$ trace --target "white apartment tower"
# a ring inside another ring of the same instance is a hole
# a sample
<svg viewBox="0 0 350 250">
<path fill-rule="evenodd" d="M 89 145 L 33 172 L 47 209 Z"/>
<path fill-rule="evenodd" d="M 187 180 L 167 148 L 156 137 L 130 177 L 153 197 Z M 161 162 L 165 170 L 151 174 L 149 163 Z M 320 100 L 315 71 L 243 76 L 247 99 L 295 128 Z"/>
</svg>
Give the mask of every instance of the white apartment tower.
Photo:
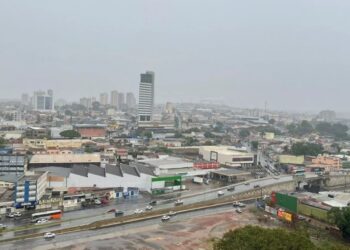
<svg viewBox="0 0 350 250">
<path fill-rule="evenodd" d="M 110 104 L 114 107 L 116 108 L 118 105 L 118 91 L 114 90 L 112 91 L 111 92 L 111 100 Z"/>
<path fill-rule="evenodd" d="M 142 123 L 143 122 L 148 122 L 152 121 L 152 115 L 154 103 L 154 79 L 155 77 L 154 72 L 150 71 L 146 71 L 148 72 L 140 74 L 139 96 L 138 117 L 138 121 Z"/>
</svg>

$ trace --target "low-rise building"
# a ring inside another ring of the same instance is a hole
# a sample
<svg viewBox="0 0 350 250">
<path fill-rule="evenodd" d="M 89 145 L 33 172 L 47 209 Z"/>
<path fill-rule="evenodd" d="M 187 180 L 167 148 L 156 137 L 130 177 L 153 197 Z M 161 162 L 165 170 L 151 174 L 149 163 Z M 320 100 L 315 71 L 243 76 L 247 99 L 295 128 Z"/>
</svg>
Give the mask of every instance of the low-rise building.
<svg viewBox="0 0 350 250">
<path fill-rule="evenodd" d="M 48 184 L 47 179 L 47 172 L 38 172 L 31 175 L 27 175 L 22 177 L 18 179 L 15 185 L 15 194 L 14 199 L 16 208 L 31 208 L 35 207 L 38 202 L 45 193 Z"/>
<path fill-rule="evenodd" d="M 51 166 L 67 167 L 71 167 L 74 165 L 83 165 L 90 164 L 98 166 L 100 166 L 101 162 L 101 158 L 100 154 L 36 154 L 38 155 L 33 155 L 31 159 L 30 160 L 28 165 L 30 169 L 33 168 Z"/>
<path fill-rule="evenodd" d="M 253 165 L 254 163 L 254 154 L 250 153 L 247 152 L 247 151 L 228 146 L 201 146 L 199 150 L 199 154 L 202 155 L 203 159 L 207 161 L 210 161 L 219 162 L 220 164 L 232 167 L 249 167 Z"/>
<path fill-rule="evenodd" d="M 74 129 L 78 132 L 79 132 L 82 138 L 105 138 L 107 129 L 107 126 L 104 124 L 76 124 L 75 126 L 74 124 Z"/>
<path fill-rule="evenodd" d="M 342 166 L 342 164 L 341 159 L 340 159 L 336 157 L 323 155 L 320 155 L 315 158 L 311 160 L 312 164 L 311 164 L 306 167 L 311 168 L 324 169 L 324 171 L 334 171 L 339 170 Z"/>
<path fill-rule="evenodd" d="M 0 174 L 3 175 L 9 175 L 20 176 L 24 175 L 27 167 L 25 156 L 19 155 L 0 155 Z"/>
</svg>

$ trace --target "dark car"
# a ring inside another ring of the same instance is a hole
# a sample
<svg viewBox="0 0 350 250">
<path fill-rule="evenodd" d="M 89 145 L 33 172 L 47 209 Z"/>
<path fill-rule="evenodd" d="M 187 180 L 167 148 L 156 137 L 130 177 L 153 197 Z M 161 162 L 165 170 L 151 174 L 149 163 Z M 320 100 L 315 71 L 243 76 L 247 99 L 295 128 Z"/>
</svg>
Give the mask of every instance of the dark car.
<svg viewBox="0 0 350 250">
<path fill-rule="evenodd" d="M 155 200 L 153 200 L 149 202 L 150 203 L 148 204 L 153 206 L 157 204 L 157 201 Z"/>
<path fill-rule="evenodd" d="M 261 186 L 259 185 L 254 185 L 254 188 L 259 188 Z"/>
<path fill-rule="evenodd" d="M 123 216 L 124 214 L 124 212 L 119 210 L 117 211 L 115 211 L 115 217 Z"/>
<path fill-rule="evenodd" d="M 235 187 L 233 186 L 228 188 L 227 187 L 227 191 L 234 191 L 235 189 Z"/>
</svg>

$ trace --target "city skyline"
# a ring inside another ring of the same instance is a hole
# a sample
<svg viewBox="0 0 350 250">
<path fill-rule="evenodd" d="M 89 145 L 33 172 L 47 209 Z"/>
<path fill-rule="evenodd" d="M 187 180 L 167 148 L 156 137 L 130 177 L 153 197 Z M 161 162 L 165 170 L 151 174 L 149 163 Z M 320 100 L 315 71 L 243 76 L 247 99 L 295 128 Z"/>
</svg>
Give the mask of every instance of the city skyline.
<svg viewBox="0 0 350 250">
<path fill-rule="evenodd" d="M 0 13 L 0 27 L 3 33 L 0 43 L 0 86 L 7 90 L 0 93 L 0 98 L 17 98 L 17 91 L 29 92 L 33 89 L 53 89 L 57 98 L 63 97 L 69 101 L 77 101 L 82 96 L 87 96 L 113 89 L 124 92 L 130 91 L 138 93 L 138 73 L 150 68 L 157 73 L 157 103 L 174 102 L 196 102 L 207 99 L 237 107 L 262 108 L 266 100 L 270 109 L 305 111 L 329 109 L 344 113 L 348 109 L 347 94 L 350 90 L 347 58 L 350 53 L 348 46 L 350 28 L 346 21 L 349 3 L 322 1 L 315 3 L 307 1 L 298 1 L 285 5 L 273 0 L 264 3 L 255 0 L 253 10 L 251 4 L 235 1 L 224 1 L 220 3 L 209 1 L 201 1 L 201 8 L 194 2 L 180 1 L 170 4 L 159 1 L 148 3 L 109 3 L 105 5 L 83 1 L 73 3 L 64 0 L 58 4 L 41 1 L 32 4 L 9 2 L 3 4 Z M 329 13 L 325 17 L 319 13 Z"/>
</svg>

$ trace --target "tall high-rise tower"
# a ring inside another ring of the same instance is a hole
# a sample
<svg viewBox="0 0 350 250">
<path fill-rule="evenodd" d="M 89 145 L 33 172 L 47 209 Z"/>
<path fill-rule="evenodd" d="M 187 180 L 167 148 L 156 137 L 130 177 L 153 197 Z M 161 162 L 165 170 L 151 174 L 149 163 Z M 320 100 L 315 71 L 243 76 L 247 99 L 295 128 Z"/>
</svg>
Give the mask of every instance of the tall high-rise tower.
<svg viewBox="0 0 350 250">
<path fill-rule="evenodd" d="M 138 121 L 141 122 L 148 122 L 152 121 L 152 117 L 154 102 L 154 81 L 155 77 L 154 72 L 150 71 L 146 71 L 148 72 L 140 74 L 139 96 L 138 117 Z"/>
</svg>

